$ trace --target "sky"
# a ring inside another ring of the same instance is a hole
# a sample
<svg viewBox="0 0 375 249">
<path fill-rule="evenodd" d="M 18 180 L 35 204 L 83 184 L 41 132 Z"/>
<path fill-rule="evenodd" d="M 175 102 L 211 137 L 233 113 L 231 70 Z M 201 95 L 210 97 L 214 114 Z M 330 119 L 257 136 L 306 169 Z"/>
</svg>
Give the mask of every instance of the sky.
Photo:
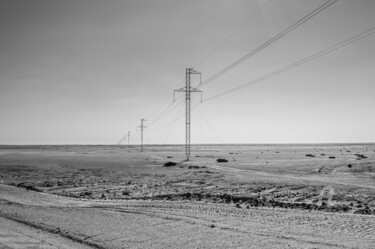
<svg viewBox="0 0 375 249">
<path fill-rule="evenodd" d="M 194 0 L 187 1 L 165 0 L 79 0 L 0 0 L 0 144 L 115 144 L 130 131 L 130 144 L 140 144 L 140 123 L 142 118 L 147 119 L 144 137 L 145 144 L 182 144 L 185 140 L 185 106 L 183 93 L 177 93 L 173 103 L 173 90 L 185 87 L 185 68 L 192 68 L 201 73 L 202 82 L 258 47 L 321 5 L 326 1 L 296 0 Z M 355 35 L 375 27 L 375 0 L 339 0 L 277 41 L 213 81 L 199 88 L 203 93 L 203 103 L 199 93 L 192 93 L 191 143 L 342 143 L 375 142 L 375 82 L 375 35 L 369 36 L 286 72 L 235 92 L 209 100 L 216 95 L 256 79 L 345 40 Z M 199 75 L 192 75 L 191 85 L 195 87 L 200 83 Z"/>
</svg>

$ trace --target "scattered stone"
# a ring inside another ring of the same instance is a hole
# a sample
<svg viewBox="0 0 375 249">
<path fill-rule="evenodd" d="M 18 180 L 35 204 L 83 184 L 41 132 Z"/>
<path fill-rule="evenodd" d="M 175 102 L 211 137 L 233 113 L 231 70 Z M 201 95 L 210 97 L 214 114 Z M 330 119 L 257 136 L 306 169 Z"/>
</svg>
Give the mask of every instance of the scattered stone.
<svg viewBox="0 0 375 249">
<path fill-rule="evenodd" d="M 189 168 L 187 169 L 199 169 L 200 167 L 199 166 L 191 165 L 187 167 Z"/>
<path fill-rule="evenodd" d="M 364 159 L 366 159 L 368 157 L 362 154 L 355 154 L 353 155 L 357 156 L 357 160 Z"/>
<path fill-rule="evenodd" d="M 88 191 L 84 192 L 81 194 L 84 196 L 92 196 L 92 192 Z"/>
<path fill-rule="evenodd" d="M 309 154 L 304 155 L 307 157 L 315 157 L 315 155 Z"/>
<path fill-rule="evenodd" d="M 348 168 L 351 168 L 353 166 L 350 164 L 348 164 Z"/>
<path fill-rule="evenodd" d="M 214 226 L 213 224 L 209 227 L 214 228 L 215 228 L 215 224 Z"/>
</svg>

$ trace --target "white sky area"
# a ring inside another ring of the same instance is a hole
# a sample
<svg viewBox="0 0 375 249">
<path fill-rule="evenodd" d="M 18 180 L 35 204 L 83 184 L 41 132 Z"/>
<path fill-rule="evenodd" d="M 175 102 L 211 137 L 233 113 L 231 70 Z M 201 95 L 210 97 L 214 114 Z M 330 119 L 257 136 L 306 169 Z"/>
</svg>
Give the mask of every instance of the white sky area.
<svg viewBox="0 0 375 249">
<path fill-rule="evenodd" d="M 102 1 L 92 0 L 0 0 L 0 144 L 115 144 L 131 130 L 130 144 L 140 144 L 140 119 L 148 120 L 144 138 L 145 144 L 174 143 L 185 143 L 185 112 L 183 98 L 173 104 L 166 116 L 153 122 L 173 100 L 173 90 L 185 86 L 185 69 L 189 66 L 202 73 L 202 80 L 207 79 L 271 38 L 325 2 L 308 0 L 191 0 L 187 1 L 165 0 Z M 196 106 L 192 112 L 192 143 L 316 143 L 375 142 L 375 36 L 374 34 L 310 62 L 241 90 L 200 104 L 200 95 L 194 92 L 192 106 Z M 206 99 L 260 77 L 320 51 L 375 26 L 375 0 L 340 0 L 243 63 L 201 88 Z M 264 5 L 262 11 L 250 21 L 202 63 L 197 65 L 211 50 L 215 48 Z M 199 76 L 192 76 L 192 86 L 199 85 Z"/>
</svg>

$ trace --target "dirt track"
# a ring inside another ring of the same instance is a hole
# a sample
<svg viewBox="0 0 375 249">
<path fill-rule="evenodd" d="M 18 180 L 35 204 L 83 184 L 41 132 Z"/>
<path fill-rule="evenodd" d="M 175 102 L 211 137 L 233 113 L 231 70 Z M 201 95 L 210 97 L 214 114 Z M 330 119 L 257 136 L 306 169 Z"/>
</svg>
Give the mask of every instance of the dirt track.
<svg viewBox="0 0 375 249">
<path fill-rule="evenodd" d="M 232 206 L 200 203 L 172 202 L 128 201 L 110 201 L 86 200 L 82 201 L 24 190 L 2 185 L 0 210 L 1 216 L 39 229 L 47 233 L 57 234 L 84 245 L 101 248 L 163 248 L 167 247 L 192 248 L 227 248 L 231 247 L 246 248 L 372 248 L 375 243 L 375 217 L 360 215 L 327 213 L 314 211 L 262 208 L 239 209 Z"/>
<path fill-rule="evenodd" d="M 83 244 L 75 242 L 73 240 L 65 238 L 57 234 L 47 233 L 49 232 L 43 232 L 41 229 L 32 227 L 6 218 L 0 217 L 0 248 L 5 249 L 24 249 L 29 248 L 52 249 L 71 249 L 69 248 L 85 249 L 92 248 Z"/>
</svg>

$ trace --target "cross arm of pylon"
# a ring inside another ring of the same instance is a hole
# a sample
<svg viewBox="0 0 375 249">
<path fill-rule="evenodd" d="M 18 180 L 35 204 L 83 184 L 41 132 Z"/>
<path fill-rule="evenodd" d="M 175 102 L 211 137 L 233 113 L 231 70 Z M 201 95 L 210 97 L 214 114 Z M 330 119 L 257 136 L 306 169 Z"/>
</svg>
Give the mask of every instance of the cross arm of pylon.
<svg viewBox="0 0 375 249">
<path fill-rule="evenodd" d="M 202 92 L 202 91 L 192 87 L 190 87 L 190 92 Z"/>
<path fill-rule="evenodd" d="M 186 88 L 187 87 L 183 87 L 181 88 L 173 91 L 176 92 L 186 92 L 187 91 Z M 192 87 L 190 87 L 190 92 L 202 92 L 202 91 Z"/>
<path fill-rule="evenodd" d="M 181 87 L 183 88 L 180 88 L 176 90 L 173 91 L 173 101 L 175 101 L 176 100 L 175 95 L 176 92 L 184 92 L 188 91 L 186 90 L 187 88 L 185 87 Z M 192 87 L 190 87 L 190 92 L 200 92 L 201 94 L 201 102 L 203 101 L 202 92 L 202 91 Z"/>
<path fill-rule="evenodd" d="M 184 87 L 174 90 L 174 92 L 186 92 L 186 87 Z"/>
<path fill-rule="evenodd" d="M 191 87 L 190 88 L 190 92 L 197 92 L 201 93 L 201 102 L 203 102 L 203 92 L 201 90 Z M 186 87 L 182 87 L 182 88 L 175 90 L 174 89 L 173 96 L 173 101 L 175 101 L 175 92 L 186 92 Z"/>
<path fill-rule="evenodd" d="M 201 74 L 201 73 L 194 70 L 195 69 L 190 68 L 190 74 Z"/>
</svg>

